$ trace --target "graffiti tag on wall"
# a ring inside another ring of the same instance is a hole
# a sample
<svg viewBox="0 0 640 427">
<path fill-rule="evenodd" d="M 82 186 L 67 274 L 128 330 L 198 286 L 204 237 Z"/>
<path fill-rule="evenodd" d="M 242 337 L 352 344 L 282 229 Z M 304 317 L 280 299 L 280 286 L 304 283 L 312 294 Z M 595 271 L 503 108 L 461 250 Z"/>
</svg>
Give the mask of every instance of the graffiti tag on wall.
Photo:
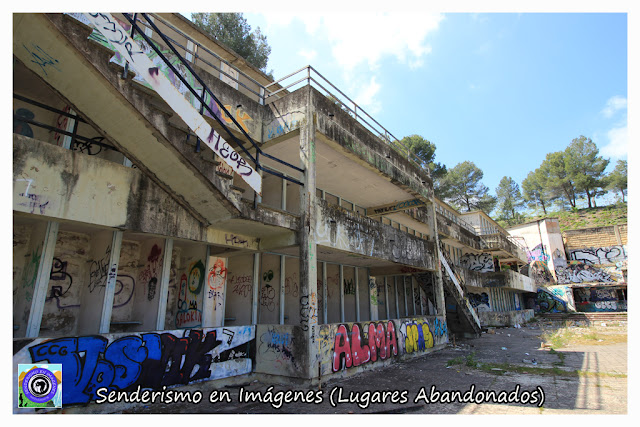
<svg viewBox="0 0 640 427">
<path fill-rule="evenodd" d="M 378 360 L 384 360 L 392 356 L 398 354 L 398 343 L 394 324 L 391 320 L 385 323 L 381 322 L 377 323 L 373 322 L 366 326 L 366 332 L 360 328 L 360 324 L 353 323 L 350 332 L 347 326 L 341 324 L 338 327 L 335 336 L 332 368 L 334 373 L 335 372 Z"/>
<path fill-rule="evenodd" d="M 610 246 L 612 247 L 586 248 L 569 251 L 570 260 L 579 261 L 585 264 L 592 265 L 614 264 L 618 262 L 621 262 L 627 259 L 627 255 L 625 246 Z"/>
<path fill-rule="evenodd" d="M 146 333 L 122 336 L 118 335 L 75 337 L 46 340 L 39 339 L 32 345 L 13 356 L 16 363 L 63 363 L 63 399 L 64 405 L 86 403 L 97 398 L 96 390 L 104 386 L 111 390 L 131 390 L 137 387 L 159 389 L 163 386 L 188 383 L 249 373 L 252 367 L 251 349 L 255 340 L 255 327 L 244 326 L 235 328 L 220 328 L 209 330 L 172 331 L 162 333 Z"/>
</svg>

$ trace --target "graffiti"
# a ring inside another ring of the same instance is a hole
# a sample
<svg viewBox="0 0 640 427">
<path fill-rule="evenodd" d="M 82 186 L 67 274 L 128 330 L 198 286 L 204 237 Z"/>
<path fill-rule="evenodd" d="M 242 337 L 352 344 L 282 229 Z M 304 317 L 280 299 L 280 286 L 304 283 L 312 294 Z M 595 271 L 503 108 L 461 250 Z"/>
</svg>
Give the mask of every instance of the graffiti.
<svg viewBox="0 0 640 427">
<path fill-rule="evenodd" d="M 266 140 L 268 140 L 284 134 L 293 130 L 299 127 L 304 117 L 304 113 L 300 112 L 291 112 L 293 113 L 288 113 L 282 117 L 276 119 L 267 126 L 265 131 L 266 135 Z"/>
<path fill-rule="evenodd" d="M 98 287 L 100 292 L 106 285 L 106 282 L 108 274 L 109 266 L 109 262 L 111 254 L 111 246 L 109 245 L 106 249 L 104 256 L 100 259 L 90 261 L 89 276 L 89 280 L 88 287 L 90 294 L 97 289 Z"/>
<path fill-rule="evenodd" d="M 261 306 L 266 308 L 269 312 L 273 312 L 275 309 L 275 288 L 269 283 L 273 278 L 274 274 L 272 270 L 263 273 L 263 281 L 265 282 L 262 288 L 261 287 L 260 302 Z"/>
<path fill-rule="evenodd" d="M 344 295 L 355 295 L 355 289 L 354 280 L 352 279 L 345 279 L 344 282 Z"/>
<path fill-rule="evenodd" d="M 436 339 L 444 337 L 448 334 L 448 330 L 447 326 L 446 321 L 440 318 L 436 317 L 433 321 L 433 329 L 432 333 L 434 337 Z"/>
<path fill-rule="evenodd" d="M 528 259 L 529 264 L 533 261 L 542 261 L 545 265 L 549 259 L 548 250 L 541 244 L 536 245 L 531 251 L 527 251 Z"/>
<path fill-rule="evenodd" d="M 555 279 L 544 262 L 540 261 L 532 261 L 528 267 L 528 277 L 532 278 L 536 285 L 540 285 L 550 283 L 555 283 Z"/>
<path fill-rule="evenodd" d="M 52 284 L 49 296 L 45 300 L 45 302 L 49 302 L 55 300 L 57 308 L 60 309 L 76 308 L 81 306 L 79 304 L 75 305 L 60 305 L 60 298 L 62 298 L 68 293 L 72 286 L 73 282 L 72 276 L 66 272 L 67 266 L 67 262 L 64 262 L 59 259 L 54 257 L 50 274 L 50 281 L 54 281 L 61 284 Z"/>
<path fill-rule="evenodd" d="M 260 356 L 261 360 L 275 363 L 282 366 L 288 364 L 299 365 L 294 355 L 294 343 L 293 336 L 288 332 L 282 331 L 270 326 L 267 331 L 262 334 L 258 346 L 258 353 Z"/>
<path fill-rule="evenodd" d="M 245 298 L 252 293 L 253 286 L 252 281 L 252 276 L 248 275 L 241 275 L 237 276 L 231 276 L 230 283 L 233 287 L 232 289 L 232 293 L 239 295 L 244 298 Z"/>
<path fill-rule="evenodd" d="M 244 111 L 240 108 L 235 109 L 235 118 L 245 132 L 249 133 L 249 129 L 247 127 L 244 122 L 253 120 L 249 115 L 249 114 Z M 233 120 L 227 116 L 224 111 L 221 111 L 221 117 L 225 122 L 229 124 L 233 124 Z M 225 109 L 229 111 L 233 110 L 232 105 L 224 105 Z"/>
<path fill-rule="evenodd" d="M 137 387 L 159 389 L 165 386 L 188 383 L 249 373 L 252 366 L 251 349 L 255 340 L 255 329 L 251 327 L 234 328 L 235 333 L 232 342 L 222 339 L 221 328 L 206 331 L 200 330 L 185 331 L 181 338 L 179 330 L 165 333 L 145 333 L 120 337 L 116 335 L 63 338 L 41 341 L 16 356 L 20 363 L 26 362 L 29 355 L 32 363 L 46 362 L 64 364 L 63 381 L 65 385 L 63 399 L 65 405 L 83 404 L 97 398 L 96 389 L 106 387 L 110 390 L 132 390 Z"/>
<path fill-rule="evenodd" d="M 297 297 L 299 292 L 299 288 L 297 280 L 297 273 L 293 273 L 293 275 L 289 277 L 285 277 L 285 295 L 290 295 L 294 297 Z"/>
<path fill-rule="evenodd" d="M 155 297 L 158 280 L 158 278 L 161 274 L 161 261 L 162 249 L 156 244 L 154 244 L 149 253 L 145 267 L 141 272 L 139 276 L 139 280 L 144 283 L 147 282 L 147 297 L 148 301 L 152 301 Z"/>
<path fill-rule="evenodd" d="M 46 198 L 42 195 L 23 193 L 19 193 L 18 196 L 28 199 L 28 201 L 18 203 L 18 206 L 22 206 L 27 208 L 32 215 L 38 210 L 41 215 L 43 215 L 49 203 L 48 199 L 45 203 Z"/>
<path fill-rule="evenodd" d="M 61 130 L 66 130 L 68 122 L 70 118 L 67 115 L 61 114 L 57 116 L 56 125 L 56 129 Z M 63 146 L 63 142 L 60 140 L 65 136 L 57 131 L 54 133 L 53 140 L 57 146 Z M 68 104 L 61 110 L 65 113 L 70 113 L 71 108 Z"/>
<path fill-rule="evenodd" d="M 114 292 L 114 296 L 113 307 L 115 309 L 124 306 L 130 302 L 133 297 L 135 289 L 135 281 L 133 277 L 129 275 L 123 274 L 118 274 L 116 280 L 116 288 Z"/>
<path fill-rule="evenodd" d="M 560 266 L 564 267 L 567 265 L 567 261 L 565 257 L 558 248 L 556 248 L 552 255 L 554 268 L 556 268 Z"/>
<path fill-rule="evenodd" d="M 385 287 L 384 283 L 378 283 L 376 287 L 376 297 L 379 306 L 384 306 L 385 304 L 385 298 L 384 300 L 385 294 Z"/>
<path fill-rule="evenodd" d="M 565 267 L 560 267 L 556 268 L 556 275 L 558 280 L 558 284 L 580 283 L 589 282 L 612 282 L 613 280 L 610 274 L 598 268 L 585 264 L 573 261 Z"/>
<path fill-rule="evenodd" d="M 230 245 L 248 247 L 248 242 L 246 239 L 236 235 L 232 234 L 225 234 L 225 244 Z"/>
<path fill-rule="evenodd" d="M 471 304 L 478 312 L 482 312 L 491 311 L 490 306 L 488 294 L 484 292 L 480 294 L 472 293 L 468 293 L 467 295 Z"/>
<path fill-rule="evenodd" d="M 536 307 L 536 311 L 544 313 L 565 312 L 567 311 L 567 307 L 566 302 L 557 297 L 552 294 L 546 289 L 539 287 L 537 292 Z"/>
<path fill-rule="evenodd" d="M 594 303 L 595 308 L 596 308 L 600 310 L 610 310 L 614 311 L 618 309 L 616 301 L 598 301 Z"/>
<path fill-rule="evenodd" d="M 217 258 L 213 266 L 209 271 L 207 280 L 208 286 L 208 298 L 213 300 L 213 309 L 216 310 L 224 304 L 224 288 L 227 276 L 227 270 L 225 266 L 224 259 L 220 258 Z"/>
<path fill-rule="evenodd" d="M 27 302 L 31 302 L 33 294 L 35 288 L 35 284 L 37 277 L 37 272 L 39 267 L 41 255 L 40 254 L 41 251 L 39 245 L 31 254 L 29 259 L 26 265 L 22 275 L 22 285 L 25 292 L 25 299 Z"/>
<path fill-rule="evenodd" d="M 339 325 L 335 334 L 332 369 L 334 373 L 341 370 L 359 366 L 369 362 L 374 362 L 379 359 L 384 360 L 398 354 L 398 345 L 394 323 L 388 320 L 386 323 L 382 322 L 373 322 L 366 325 L 361 330 L 360 325 L 356 323 L 352 324 L 350 333 L 347 326 L 343 324 Z"/>
<path fill-rule="evenodd" d="M 191 328 L 200 326 L 202 321 L 202 312 L 198 307 L 198 298 L 202 291 L 205 275 L 205 269 L 202 261 L 199 260 L 190 264 L 188 278 L 186 274 L 181 275 L 178 303 L 178 310 L 176 314 L 176 328 Z"/>
<path fill-rule="evenodd" d="M 14 114 L 13 123 L 13 133 L 28 137 L 33 138 L 34 135 L 32 130 L 28 123 L 20 119 L 32 120 L 35 118 L 35 114 L 27 108 L 18 108 Z"/>
<path fill-rule="evenodd" d="M 466 254 L 460 258 L 460 265 L 465 268 L 472 271 L 483 272 L 490 272 L 494 271 L 494 265 L 492 255 L 487 253 L 475 254 L 470 253 Z"/>
<path fill-rule="evenodd" d="M 592 265 L 614 264 L 626 260 L 627 258 L 626 248 L 623 246 L 610 246 L 612 247 L 589 248 L 569 251 L 570 260 L 579 261 L 585 264 Z"/>
<path fill-rule="evenodd" d="M 402 323 L 401 328 L 401 333 L 405 338 L 405 353 L 412 353 L 425 350 L 433 347 L 434 343 L 433 336 L 429 328 L 429 323 L 421 319 L 416 321 L 407 321 Z"/>
<path fill-rule="evenodd" d="M 31 62 L 39 66 L 46 77 L 48 75 L 47 70 L 52 68 L 60 72 L 61 70 L 57 66 L 59 61 L 43 50 L 40 46 L 31 43 L 31 48 L 30 48 L 23 44 L 23 46 L 27 51 L 31 57 Z"/>
<path fill-rule="evenodd" d="M 197 136 L 222 159 L 234 169 L 257 192 L 261 193 L 261 178 L 249 164 L 231 146 L 228 142 L 205 121 L 202 121 L 202 117 L 193 103 L 184 102 L 182 97 L 186 90 L 182 90 L 183 83 L 179 84 L 177 90 L 175 79 L 171 79 L 165 66 L 154 62 L 153 54 L 149 56 L 145 55 L 152 50 L 139 40 L 132 39 L 117 21 L 108 14 L 85 14 L 85 16 L 102 35 L 109 46 L 120 54 L 120 60 L 126 60 L 141 77 L 176 111 L 180 112 L 180 117 Z M 177 68 L 184 67 L 179 57 L 171 60 L 176 62 Z M 217 112 L 212 108 L 213 113 L 219 116 L 220 110 L 214 102 Z M 146 47 L 141 48 L 139 43 Z M 194 76 L 190 76 L 191 81 Z"/>
<path fill-rule="evenodd" d="M 105 138 L 100 136 L 98 137 L 94 137 L 86 141 L 82 141 L 74 140 L 71 150 L 86 154 L 91 156 L 96 155 L 102 152 L 103 147 L 102 142 Z"/>
<path fill-rule="evenodd" d="M 312 341 L 315 342 L 315 335 L 314 331 L 318 321 L 317 317 L 318 315 L 318 304 L 316 296 L 317 294 L 313 293 L 309 296 L 304 295 L 300 297 L 300 317 L 301 327 L 303 331 L 308 331 L 311 326 L 312 332 Z"/>
</svg>

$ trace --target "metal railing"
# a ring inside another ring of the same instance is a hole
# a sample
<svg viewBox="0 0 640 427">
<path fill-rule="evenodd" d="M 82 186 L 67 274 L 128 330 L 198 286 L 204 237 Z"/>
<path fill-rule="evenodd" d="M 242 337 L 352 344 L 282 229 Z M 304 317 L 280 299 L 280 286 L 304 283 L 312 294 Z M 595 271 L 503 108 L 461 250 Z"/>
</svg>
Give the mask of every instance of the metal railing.
<svg viewBox="0 0 640 427">
<path fill-rule="evenodd" d="M 185 86 L 190 93 L 200 102 L 201 110 L 206 109 L 209 114 L 216 121 L 243 152 L 254 164 L 256 170 L 260 170 L 303 186 L 301 181 L 267 167 L 260 163 L 260 156 L 263 156 L 301 173 L 304 173 L 304 169 L 300 168 L 264 152 L 260 147 L 243 128 L 193 69 L 180 53 L 170 39 L 166 37 L 146 13 L 141 13 L 134 16 L 127 14 L 122 14 L 131 25 L 131 33 L 135 32 L 143 38 L 165 64 Z M 146 24 L 155 31 L 165 44 L 185 68 L 202 87 L 201 92 L 198 92 L 176 68 L 151 38 L 147 36 L 139 24 L 142 20 L 138 19 L 138 15 L 142 16 L 146 20 Z M 206 101 L 206 96 L 213 100 L 246 138 L 255 151 L 255 157 L 251 154 L 241 141 L 234 135 L 219 116 L 212 109 Z"/>
<path fill-rule="evenodd" d="M 473 226 L 457 216 L 455 214 L 436 203 L 436 212 L 440 214 L 446 218 L 457 224 L 461 227 L 474 234 L 474 235 L 478 235 L 477 231 Z"/>
<path fill-rule="evenodd" d="M 318 72 L 314 67 L 308 65 L 279 79 L 265 87 L 266 94 L 265 99 L 265 104 L 280 98 L 280 93 L 284 91 L 294 90 L 306 85 L 311 85 L 322 91 L 328 97 L 333 101 L 339 103 L 341 108 L 346 112 L 376 135 L 385 143 L 417 166 L 425 170 L 430 174 L 429 170 L 421 159 L 370 115 L 359 105 Z M 324 85 L 328 85 L 339 94 L 339 96 L 327 89 Z M 275 85 L 280 85 L 280 89 L 272 90 Z M 290 80 L 296 80 L 290 83 L 284 82 Z"/>
<path fill-rule="evenodd" d="M 80 123 L 88 123 L 78 115 L 73 113 L 66 112 L 39 102 L 14 93 L 13 98 L 23 102 L 74 120 L 74 125 L 72 131 L 70 132 L 62 128 L 37 121 L 30 118 L 15 114 L 13 115 L 14 123 L 20 124 L 22 123 L 35 126 L 67 136 L 71 138 L 69 149 L 73 151 L 78 151 L 90 155 L 97 155 L 104 149 L 119 152 L 117 148 L 111 145 L 103 143 L 104 137 L 99 136 L 90 138 L 78 134 L 78 128 Z"/>
</svg>

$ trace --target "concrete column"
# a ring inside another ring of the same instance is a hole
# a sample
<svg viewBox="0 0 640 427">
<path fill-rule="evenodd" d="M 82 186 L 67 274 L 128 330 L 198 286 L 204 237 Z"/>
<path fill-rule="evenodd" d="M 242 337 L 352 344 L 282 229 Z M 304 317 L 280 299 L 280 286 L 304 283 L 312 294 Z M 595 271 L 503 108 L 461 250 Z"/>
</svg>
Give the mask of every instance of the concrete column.
<svg viewBox="0 0 640 427">
<path fill-rule="evenodd" d="M 286 284 L 285 279 L 286 279 L 285 260 L 285 256 L 280 255 L 280 296 L 279 319 L 279 323 L 284 325 L 285 307 L 285 288 Z"/>
<path fill-rule="evenodd" d="M 339 283 L 340 283 L 339 287 L 340 297 L 339 301 L 340 305 L 340 322 L 344 322 L 345 320 L 344 309 L 344 268 L 342 264 L 340 264 L 339 267 Z"/>
<path fill-rule="evenodd" d="M 360 307 L 359 288 L 358 267 L 354 267 L 354 273 L 355 289 L 355 293 L 356 315 L 356 321 L 360 323 Z"/>
<path fill-rule="evenodd" d="M 385 312 L 386 316 L 385 319 L 389 319 L 390 318 L 389 307 L 389 300 L 388 285 L 387 276 L 384 276 L 384 280 L 385 300 Z"/>
<path fill-rule="evenodd" d="M 417 290 L 417 295 L 419 300 L 420 314 L 420 315 L 424 315 L 424 309 L 422 295 L 422 290 L 418 283 L 417 284 L 417 280 L 413 276 L 412 280 L 415 284 L 415 286 Z"/>
<path fill-rule="evenodd" d="M 114 296 L 117 277 L 117 273 L 123 234 L 122 231 L 114 231 L 111 245 L 112 249 L 109 261 L 109 267 L 101 313 L 99 332 L 103 334 L 109 333 Z"/>
<path fill-rule="evenodd" d="M 319 377 L 318 350 L 318 316 L 317 287 L 317 249 L 315 232 L 317 219 L 316 172 L 315 123 L 315 113 L 311 104 L 311 91 L 309 87 L 304 123 L 300 127 L 300 153 L 301 167 L 305 170 L 303 187 L 301 188 L 300 207 L 300 221 L 301 227 L 299 235 L 300 251 L 300 325 L 303 331 L 305 342 L 301 346 L 307 350 L 306 359 L 301 360 L 301 365 L 305 368 L 306 377 L 310 379 Z"/>
<path fill-rule="evenodd" d="M 328 307 L 327 276 L 327 266 L 326 262 L 322 262 L 322 282 L 323 312 L 323 323 L 326 324 L 328 323 L 327 313 L 328 311 L 327 307 Z"/>
<path fill-rule="evenodd" d="M 411 285 L 411 297 L 412 305 L 413 309 L 412 314 L 415 315 L 417 314 L 415 301 L 415 297 L 414 280 L 413 276 L 409 276 L 409 278 Z"/>
<path fill-rule="evenodd" d="M 40 256 L 40 260 L 38 265 L 33 293 L 26 330 L 26 338 L 34 338 L 38 336 L 40 329 L 48 287 L 59 226 L 59 222 L 49 221 L 47 224 L 44 236 L 43 247 Z"/>
<path fill-rule="evenodd" d="M 407 301 L 406 284 L 406 280 L 407 276 L 402 276 L 403 293 L 404 307 L 404 312 L 407 318 L 408 316 L 409 318 L 408 305 Z"/>
<path fill-rule="evenodd" d="M 442 271 L 440 258 L 438 254 L 439 244 L 439 239 L 437 227 L 437 217 L 434 198 L 431 202 L 432 221 L 433 225 L 432 230 L 434 238 L 435 246 L 436 270 L 435 275 L 434 296 L 437 314 L 442 316 L 446 315 L 445 301 L 443 285 Z"/>
<path fill-rule="evenodd" d="M 281 200 L 281 210 L 286 211 L 287 201 L 287 180 L 283 178 L 282 179 L 282 186 L 281 193 L 282 191 Z"/>
<path fill-rule="evenodd" d="M 155 330 L 165 330 L 165 322 L 167 303 L 170 271 L 173 248 L 173 239 L 167 238 L 165 242 L 163 254 L 163 261 L 161 273 L 159 296 L 157 320 Z"/>
<path fill-rule="evenodd" d="M 375 281 L 375 277 L 371 276 L 369 269 L 367 269 L 368 273 L 369 293 L 370 321 L 376 321 L 379 319 L 378 312 L 377 286 Z"/>
<path fill-rule="evenodd" d="M 258 324 L 258 309 L 259 299 L 260 277 L 260 253 L 254 253 L 253 272 L 253 276 L 252 299 L 251 324 Z"/>
<path fill-rule="evenodd" d="M 398 293 L 397 276 L 393 276 L 394 280 L 394 288 L 395 302 L 396 314 L 397 318 L 400 318 L 399 305 L 398 297 Z"/>
</svg>

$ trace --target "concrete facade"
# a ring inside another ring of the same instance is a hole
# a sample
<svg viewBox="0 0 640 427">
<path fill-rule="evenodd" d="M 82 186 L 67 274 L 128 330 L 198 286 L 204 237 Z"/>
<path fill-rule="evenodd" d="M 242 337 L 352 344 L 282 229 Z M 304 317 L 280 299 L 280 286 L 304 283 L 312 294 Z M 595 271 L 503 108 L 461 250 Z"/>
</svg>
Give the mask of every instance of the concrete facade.
<svg viewBox="0 0 640 427">
<path fill-rule="evenodd" d="M 185 37 L 183 45 L 196 44 L 213 58 L 209 62 L 190 60 L 194 74 L 182 65 L 175 70 L 201 91 L 203 82 L 219 102 L 205 96 L 207 107 L 201 117 L 214 135 L 228 139 L 228 148 L 219 149 L 197 136 L 171 105 L 172 100 L 162 96 L 114 51 L 114 46 L 90 26 L 85 16 L 14 14 L 14 52 L 13 212 L 14 216 L 13 289 L 14 363 L 63 363 L 64 404 L 83 404 L 94 399 L 96 389 L 128 390 L 139 386 L 152 388 L 206 381 L 228 382 L 259 375 L 283 382 L 314 384 L 333 376 L 347 376 L 442 348 L 453 333 L 479 333 L 480 325 L 473 290 L 488 290 L 491 312 L 521 310 L 529 278 L 514 272 L 472 271 L 483 255 L 510 263 L 527 262 L 511 245 L 493 246 L 435 197 L 429 174 L 309 84 L 265 102 L 268 79 L 241 59 L 222 47 L 176 14 L 155 15 L 160 30 Z M 194 109 L 200 103 L 139 34 L 132 39 L 153 60 L 153 75 L 168 79 Z M 245 163 L 261 176 L 259 193 L 242 173 Z M 169 54 L 155 30 L 149 32 L 162 51 Z M 275 176 L 251 161 L 260 154 L 262 167 L 282 173 Z M 116 14 L 117 23 L 127 30 L 125 17 Z M 498 229 L 497 235 L 506 241 L 507 234 Z M 178 64 L 172 53 L 167 63 Z M 229 158 L 232 147 L 239 157 Z"/>
</svg>

